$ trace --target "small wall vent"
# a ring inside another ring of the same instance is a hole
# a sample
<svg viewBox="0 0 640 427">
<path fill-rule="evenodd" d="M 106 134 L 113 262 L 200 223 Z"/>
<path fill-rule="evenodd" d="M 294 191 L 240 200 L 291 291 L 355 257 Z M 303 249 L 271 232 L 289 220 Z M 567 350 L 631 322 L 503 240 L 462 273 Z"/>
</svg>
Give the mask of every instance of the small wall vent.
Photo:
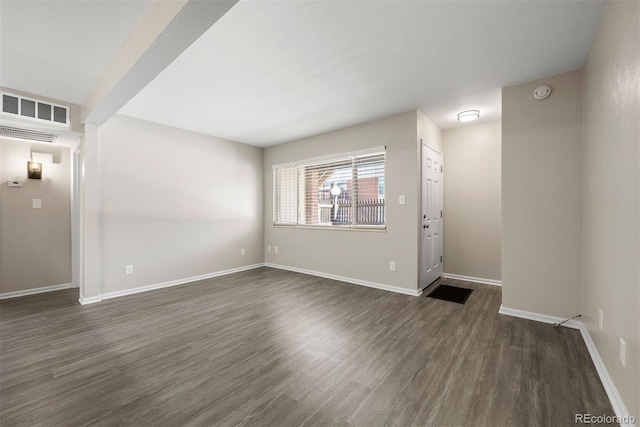
<svg viewBox="0 0 640 427">
<path fill-rule="evenodd" d="M 58 136 L 54 134 L 32 130 L 18 128 L 6 126 L 0 126 L 0 137 L 10 138 L 14 139 L 34 141 L 39 142 L 54 143 Z"/>
</svg>

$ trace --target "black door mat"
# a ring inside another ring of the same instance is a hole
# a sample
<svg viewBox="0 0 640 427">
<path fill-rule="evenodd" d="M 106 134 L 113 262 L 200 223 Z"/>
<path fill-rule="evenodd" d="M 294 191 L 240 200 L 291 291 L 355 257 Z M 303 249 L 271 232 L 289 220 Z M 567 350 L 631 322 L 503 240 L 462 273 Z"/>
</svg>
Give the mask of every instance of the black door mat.
<svg viewBox="0 0 640 427">
<path fill-rule="evenodd" d="M 434 291 L 427 295 L 427 297 L 453 302 L 460 304 L 464 304 L 468 298 L 472 291 L 472 289 L 463 288 L 446 285 L 442 284 L 437 287 Z"/>
</svg>

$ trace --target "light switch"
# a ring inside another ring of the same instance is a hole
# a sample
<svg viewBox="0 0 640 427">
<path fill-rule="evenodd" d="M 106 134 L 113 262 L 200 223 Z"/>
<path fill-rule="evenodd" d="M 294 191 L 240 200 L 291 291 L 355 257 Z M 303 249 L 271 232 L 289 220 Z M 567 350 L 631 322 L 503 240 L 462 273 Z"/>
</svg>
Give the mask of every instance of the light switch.
<svg viewBox="0 0 640 427">
<path fill-rule="evenodd" d="M 399 195 L 399 203 L 400 205 L 404 205 L 405 203 L 405 195 Z"/>
<path fill-rule="evenodd" d="M 32 199 L 32 207 L 35 209 L 40 209 L 42 207 L 42 203 L 41 199 Z"/>
</svg>

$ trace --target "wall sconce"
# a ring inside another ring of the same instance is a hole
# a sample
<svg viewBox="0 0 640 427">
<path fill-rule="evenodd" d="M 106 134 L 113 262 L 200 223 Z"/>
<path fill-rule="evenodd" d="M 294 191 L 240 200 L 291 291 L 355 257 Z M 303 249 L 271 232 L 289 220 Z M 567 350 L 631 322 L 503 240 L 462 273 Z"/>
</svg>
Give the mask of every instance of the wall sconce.
<svg viewBox="0 0 640 427">
<path fill-rule="evenodd" d="M 28 178 L 31 179 L 42 179 L 42 164 L 40 163 L 28 161 Z"/>
</svg>

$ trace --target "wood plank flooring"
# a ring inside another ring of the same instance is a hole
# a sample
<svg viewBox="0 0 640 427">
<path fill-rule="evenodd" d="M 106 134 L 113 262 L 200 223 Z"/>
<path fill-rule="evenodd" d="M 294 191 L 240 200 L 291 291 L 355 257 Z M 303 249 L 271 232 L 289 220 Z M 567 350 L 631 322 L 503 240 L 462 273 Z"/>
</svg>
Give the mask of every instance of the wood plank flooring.
<svg viewBox="0 0 640 427">
<path fill-rule="evenodd" d="M 444 279 L 446 283 L 475 289 L 465 305 L 423 297 L 412 297 L 275 269 L 263 268 L 182 286 L 133 295 L 83 307 L 77 303 L 77 289 L 0 301 L 0 426 L 122 426 L 231 426 L 240 425 L 285 426 L 319 425 L 549 426 L 574 425 L 574 414 L 614 415 L 579 332 L 498 314 L 502 288 Z"/>
</svg>

